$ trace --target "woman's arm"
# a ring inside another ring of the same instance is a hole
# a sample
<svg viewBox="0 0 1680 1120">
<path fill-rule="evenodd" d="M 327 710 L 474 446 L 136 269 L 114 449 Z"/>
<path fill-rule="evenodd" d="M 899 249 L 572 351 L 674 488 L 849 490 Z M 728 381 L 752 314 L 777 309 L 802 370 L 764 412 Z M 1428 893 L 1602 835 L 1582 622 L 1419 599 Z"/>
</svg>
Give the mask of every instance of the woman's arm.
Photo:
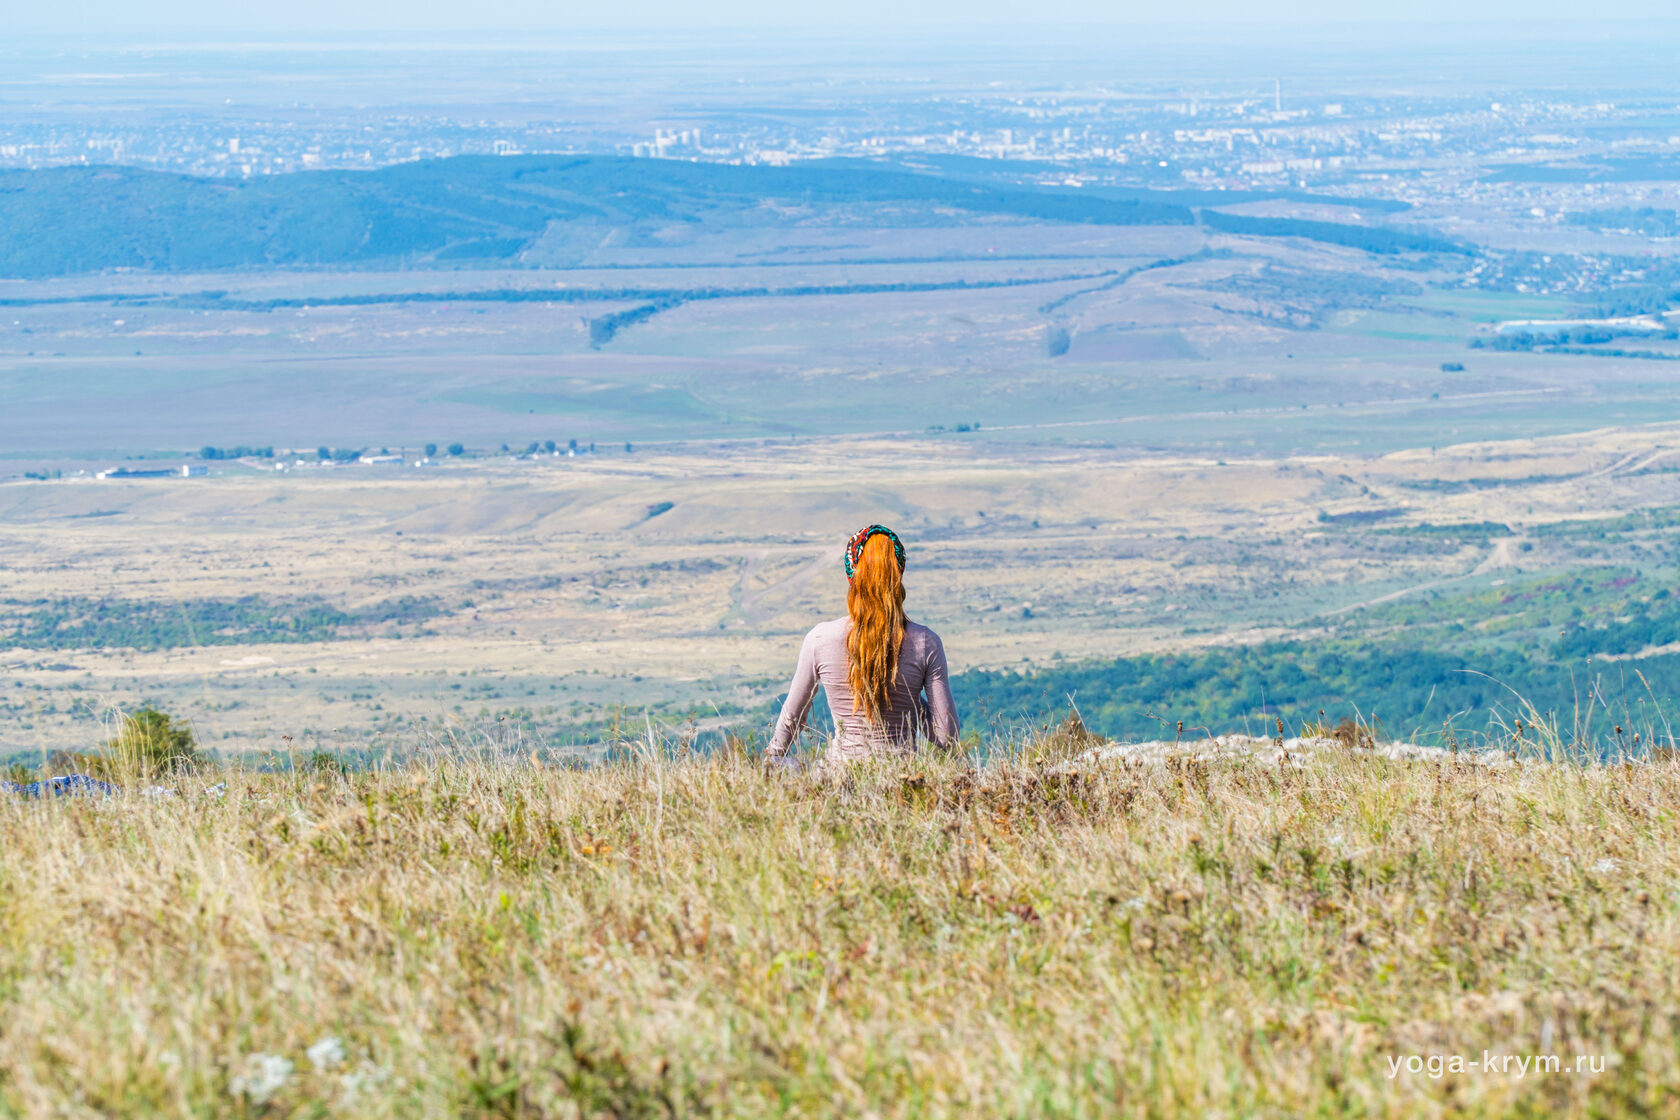
<svg viewBox="0 0 1680 1120">
<path fill-rule="evenodd" d="M 794 740 L 804 731 L 818 685 L 814 635 L 809 633 L 802 644 L 795 671 L 770 744 L 766 753 L 773 756 L 785 754 L 791 747 Z"/>
<path fill-rule="evenodd" d="M 935 635 L 931 635 L 932 639 L 928 655 L 924 685 L 929 710 L 932 740 L 941 747 L 954 749 L 960 738 L 960 722 L 949 685 L 947 660 L 941 640 Z"/>
</svg>

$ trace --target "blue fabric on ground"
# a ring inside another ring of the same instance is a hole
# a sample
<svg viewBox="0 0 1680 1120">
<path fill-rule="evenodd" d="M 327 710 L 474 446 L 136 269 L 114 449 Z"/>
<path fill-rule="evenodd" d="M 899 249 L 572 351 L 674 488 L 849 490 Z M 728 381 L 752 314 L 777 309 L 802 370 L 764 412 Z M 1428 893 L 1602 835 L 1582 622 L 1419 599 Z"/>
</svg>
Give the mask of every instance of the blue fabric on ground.
<svg viewBox="0 0 1680 1120">
<path fill-rule="evenodd" d="M 77 773 L 29 783 L 18 783 L 0 780 L 0 792 L 31 798 L 54 796 L 112 796 L 115 792 L 115 786 Z"/>
</svg>

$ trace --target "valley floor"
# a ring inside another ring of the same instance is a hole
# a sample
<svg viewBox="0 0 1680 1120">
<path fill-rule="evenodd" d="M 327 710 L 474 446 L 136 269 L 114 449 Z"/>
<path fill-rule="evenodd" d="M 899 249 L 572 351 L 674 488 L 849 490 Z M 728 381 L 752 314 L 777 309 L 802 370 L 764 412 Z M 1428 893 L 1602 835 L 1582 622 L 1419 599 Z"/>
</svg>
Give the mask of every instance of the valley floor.
<svg viewBox="0 0 1680 1120">
<path fill-rule="evenodd" d="M 1472 658 L 1550 653 L 1562 629 L 1613 625 L 1664 610 L 1677 561 L 1669 540 L 1680 502 L 1680 428 L 1658 425 L 1553 437 L 1424 448 L 1378 456 L 1296 455 L 1238 458 L 1012 445 L 979 439 L 767 442 L 611 456 L 483 459 L 417 470 L 393 465 L 279 473 L 230 464 L 208 478 L 33 481 L 1 485 L 0 754 L 38 763 L 44 750 L 92 745 L 114 711 L 154 702 L 191 721 L 204 744 L 236 751 L 377 749 L 490 724 L 540 747 L 593 749 L 618 723 L 755 728 L 780 693 L 806 628 L 845 609 L 838 548 L 851 526 L 883 520 L 906 535 L 911 614 L 942 632 L 956 670 L 1043 672 L 1151 653 L 1233 648 L 1286 639 L 1460 651 Z M 1582 655 L 1638 657 L 1649 641 L 1606 631 L 1602 649 L 1577 640 Z M 968 719 L 988 734 L 1041 713 L 992 708 Z"/>
</svg>

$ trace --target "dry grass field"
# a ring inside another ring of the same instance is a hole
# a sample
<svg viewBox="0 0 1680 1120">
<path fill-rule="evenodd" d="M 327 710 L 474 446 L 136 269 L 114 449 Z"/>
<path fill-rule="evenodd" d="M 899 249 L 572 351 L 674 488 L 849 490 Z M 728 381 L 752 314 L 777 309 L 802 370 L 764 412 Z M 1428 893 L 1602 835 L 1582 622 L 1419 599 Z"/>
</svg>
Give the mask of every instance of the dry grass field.
<svg viewBox="0 0 1680 1120">
<path fill-rule="evenodd" d="M 358 773 L 214 771 L 165 779 L 173 795 L 51 802 L 0 800 L 0 1114 L 24 1116 L 1347 1116 L 1667 1115 L 1680 1103 L 1680 1016 L 1672 999 L 1680 951 L 1680 869 L 1674 846 L 1680 775 L 1673 762 L 1606 768 L 1524 762 L 1492 769 L 1453 759 L 1397 761 L 1324 745 L 1287 761 L 1058 764 L 1073 742 L 1026 742 L 1012 759 L 984 768 L 932 757 L 872 771 L 767 776 L 739 753 L 700 758 L 625 743 L 621 762 L 583 771 L 477 759 L 458 745 L 436 761 Z"/>
</svg>

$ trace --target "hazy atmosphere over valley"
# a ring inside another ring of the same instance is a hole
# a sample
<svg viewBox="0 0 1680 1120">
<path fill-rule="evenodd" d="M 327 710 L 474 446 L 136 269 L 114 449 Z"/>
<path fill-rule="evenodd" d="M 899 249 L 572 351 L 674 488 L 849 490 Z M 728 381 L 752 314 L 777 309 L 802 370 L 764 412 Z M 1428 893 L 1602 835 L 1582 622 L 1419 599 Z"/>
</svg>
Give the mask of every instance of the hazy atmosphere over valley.
<svg viewBox="0 0 1680 1120">
<path fill-rule="evenodd" d="M 111 709 L 164 702 L 229 750 L 275 750 L 283 740 L 371 750 L 486 720 L 541 746 L 591 752 L 622 719 L 763 730 L 805 627 L 844 599 L 834 543 L 854 520 L 911 527 L 918 615 L 947 633 L 976 730 L 1006 731 L 1079 708 L 1104 733 L 1140 734 L 1180 720 L 1218 732 L 1355 713 L 1409 737 L 1477 736 L 1522 713 L 1504 679 L 1546 711 L 1603 694 L 1596 735 L 1654 699 L 1629 673 L 1680 684 L 1680 609 L 1667 601 L 1680 448 L 1675 241 L 1680 139 L 1667 42 L 1612 25 L 1594 31 L 1287 25 L 1237 39 L 1178 28 L 1102 26 L 1083 44 L 1046 28 L 941 38 L 841 30 L 580 31 L 513 46 L 505 38 L 211 42 L 24 39 L 0 70 L 0 492 L 4 751 L 71 746 Z M 1300 677 L 1291 644 L 1308 638 L 1342 675 Z"/>
</svg>

